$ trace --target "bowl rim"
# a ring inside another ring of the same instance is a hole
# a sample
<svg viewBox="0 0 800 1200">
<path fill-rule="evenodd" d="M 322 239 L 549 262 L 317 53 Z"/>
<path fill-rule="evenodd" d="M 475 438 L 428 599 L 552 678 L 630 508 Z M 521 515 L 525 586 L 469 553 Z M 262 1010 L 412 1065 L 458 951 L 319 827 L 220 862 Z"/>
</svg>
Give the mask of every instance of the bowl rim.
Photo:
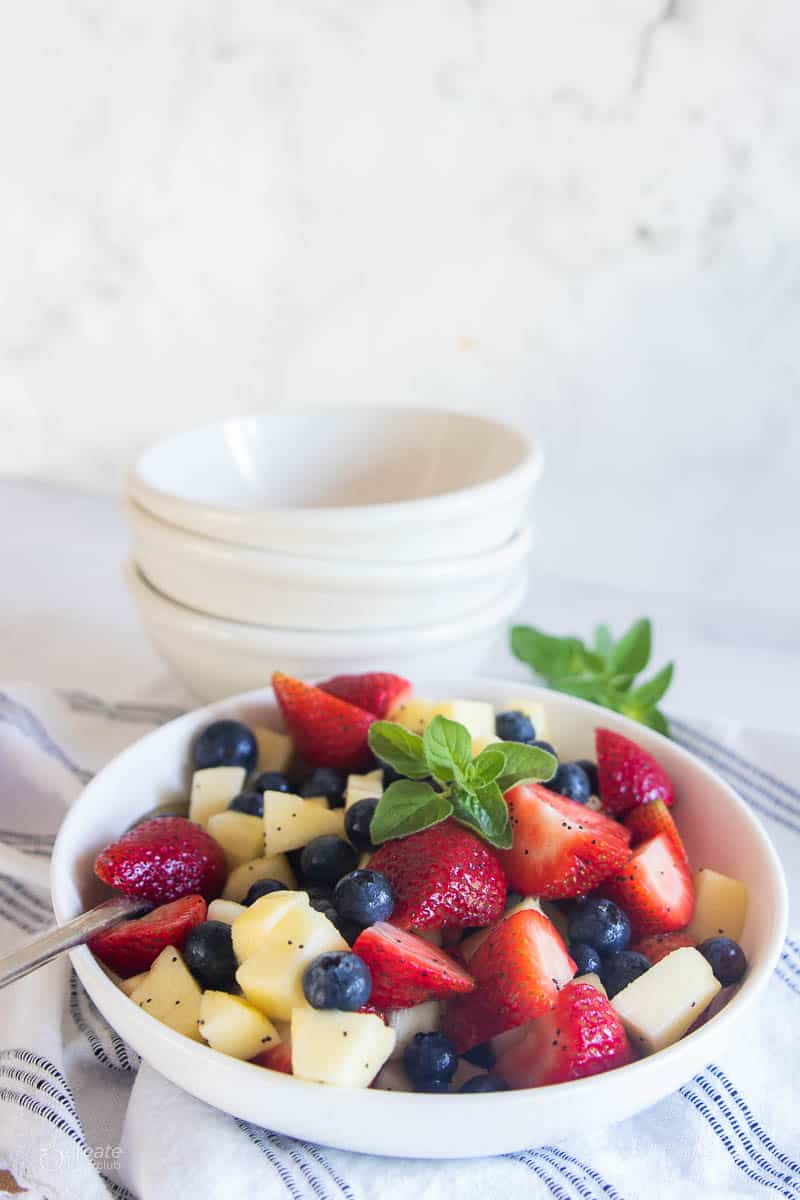
<svg viewBox="0 0 800 1200">
<path fill-rule="evenodd" d="M 732 787 L 716 771 L 683 746 L 627 718 L 580 699 L 520 681 L 486 676 L 459 679 L 455 676 L 438 685 L 434 679 L 419 679 L 420 695 L 428 685 L 475 691 L 479 697 L 484 689 L 556 703 L 631 734 L 638 734 L 653 746 L 666 745 L 693 770 L 710 779 L 745 820 L 762 853 L 774 885 L 775 901 L 770 932 L 757 965 L 751 969 L 724 1007 L 713 1019 L 666 1049 L 610 1072 L 542 1088 L 521 1089 L 473 1095 L 467 1102 L 491 1107 L 493 1119 L 502 1122 L 503 1114 L 532 1103 L 537 1095 L 541 1103 L 556 1089 L 558 1095 L 586 1099 L 624 1081 L 634 1090 L 637 1082 L 661 1072 L 673 1076 L 666 1068 L 684 1056 L 701 1058 L 692 1051 L 711 1044 L 750 1007 L 768 983 L 780 955 L 788 924 L 788 896 L 783 866 L 760 819 Z M 51 871 L 51 895 L 58 924 L 75 915 L 66 900 L 72 865 L 65 849 L 74 828 L 82 826 L 86 798 L 103 786 L 103 775 L 113 765 L 134 757 L 145 743 L 181 723 L 189 727 L 200 718 L 214 718 L 229 709 L 274 702 L 272 688 L 260 688 L 197 708 L 145 735 L 121 752 L 87 785 L 68 812 L 55 841 Z M 128 1015 L 146 1043 L 157 1051 L 150 1059 L 158 1061 L 158 1046 L 163 1045 L 184 1058 L 199 1054 L 209 1065 L 219 1058 L 225 1060 L 232 1091 L 238 1080 L 250 1089 L 255 1080 L 250 1064 L 236 1060 L 182 1036 L 131 1005 Z M 380 1119 L 399 1121 L 413 1111 L 418 1120 L 421 1113 L 435 1123 L 452 1097 L 368 1089 L 374 1109 Z M 125 998 L 85 945 L 68 952 L 76 972 L 94 1000 L 94 991 L 114 1002 Z M 281 1096 L 301 1101 L 331 1094 L 327 1086 L 260 1068 L 265 1073 L 261 1085 L 279 1108 Z M 364 1096 L 364 1089 L 338 1088 L 343 1104 L 354 1094 Z"/>
<path fill-rule="evenodd" d="M 338 528 L 346 523 L 370 528 L 387 526 L 409 521 L 415 513 L 434 518 L 460 514 L 469 509 L 501 503 L 533 486 L 543 470 L 543 455 L 538 441 L 514 424 L 463 410 L 419 405 L 307 405 L 239 415 L 179 430 L 151 444 L 140 453 L 129 470 L 127 480 L 129 493 L 141 507 L 158 516 L 170 509 L 177 524 L 181 516 L 193 529 L 198 524 L 216 526 L 221 522 L 234 522 L 246 525 L 276 524 L 283 528 L 320 527 Z M 400 418 L 442 416 L 463 420 L 497 430 L 518 441 L 522 460 L 492 480 L 456 488 L 438 495 L 395 501 L 336 506 L 319 505 L 304 507 L 274 505 L 254 508 L 197 501 L 148 480 L 144 473 L 147 456 L 195 436 L 229 427 L 274 421 L 289 417 L 317 417 L 321 414 L 349 415 L 384 413 Z"/>
</svg>

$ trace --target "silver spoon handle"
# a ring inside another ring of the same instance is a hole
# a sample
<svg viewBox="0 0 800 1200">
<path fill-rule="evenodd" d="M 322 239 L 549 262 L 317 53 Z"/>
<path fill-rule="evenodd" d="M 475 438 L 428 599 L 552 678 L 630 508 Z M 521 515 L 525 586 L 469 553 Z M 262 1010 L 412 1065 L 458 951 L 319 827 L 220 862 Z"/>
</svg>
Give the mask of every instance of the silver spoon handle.
<svg viewBox="0 0 800 1200">
<path fill-rule="evenodd" d="M 66 923 L 45 933 L 26 945 L 0 958 L 0 989 L 48 962 L 61 953 L 85 942 L 95 933 L 111 928 L 126 919 L 142 915 L 152 909 L 153 905 L 145 900 L 120 896 L 106 901 Z"/>
</svg>

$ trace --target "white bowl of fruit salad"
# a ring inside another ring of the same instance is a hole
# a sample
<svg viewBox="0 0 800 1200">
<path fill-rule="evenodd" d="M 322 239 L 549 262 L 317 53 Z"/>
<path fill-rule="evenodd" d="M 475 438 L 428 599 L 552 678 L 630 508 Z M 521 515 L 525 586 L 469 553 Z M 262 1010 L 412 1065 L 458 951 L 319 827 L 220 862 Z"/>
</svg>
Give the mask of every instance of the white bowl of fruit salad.
<svg viewBox="0 0 800 1200">
<path fill-rule="evenodd" d="M 431 1158 L 488 1155 L 549 1143 L 628 1117 L 670 1093 L 705 1063 L 757 998 L 777 960 L 786 925 L 786 894 L 780 864 L 758 820 L 727 784 L 686 751 L 649 729 L 572 697 L 490 679 L 444 680 L 416 688 L 387 673 L 337 677 L 314 686 L 277 674 L 272 686 L 178 718 L 125 751 L 88 785 L 63 824 L 53 855 L 52 890 L 56 916 L 63 923 L 107 894 L 109 886 L 152 901 L 152 911 L 71 952 L 75 970 L 102 1014 L 147 1062 L 188 1092 L 232 1114 L 294 1136 L 356 1151 Z"/>
</svg>

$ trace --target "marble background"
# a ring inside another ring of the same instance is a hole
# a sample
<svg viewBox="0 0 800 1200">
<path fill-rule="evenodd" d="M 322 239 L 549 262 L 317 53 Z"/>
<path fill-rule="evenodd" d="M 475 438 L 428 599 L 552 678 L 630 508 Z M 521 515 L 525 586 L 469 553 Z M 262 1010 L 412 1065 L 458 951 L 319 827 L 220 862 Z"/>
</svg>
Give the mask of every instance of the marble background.
<svg viewBox="0 0 800 1200">
<path fill-rule="evenodd" d="M 583 586 L 601 583 L 690 606 L 694 619 L 769 644 L 800 648 L 798 544 L 800 432 L 800 9 L 795 0 L 579 0 L 549 6 L 529 0 L 239 0 L 4 0 L 0 58 L 0 471 L 114 491 L 134 451 L 161 432 L 224 414 L 311 402 L 421 402 L 502 414 L 542 436 L 549 465 L 534 505 L 540 536 L 535 571 Z"/>
</svg>

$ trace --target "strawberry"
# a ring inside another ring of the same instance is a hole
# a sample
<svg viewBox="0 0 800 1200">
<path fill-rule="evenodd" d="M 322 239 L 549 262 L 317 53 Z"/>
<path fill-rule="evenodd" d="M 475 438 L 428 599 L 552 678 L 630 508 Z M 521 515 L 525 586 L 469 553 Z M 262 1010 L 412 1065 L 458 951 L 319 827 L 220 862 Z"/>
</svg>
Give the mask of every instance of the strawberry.
<svg viewBox="0 0 800 1200">
<path fill-rule="evenodd" d="M 318 688 L 323 691 L 382 719 L 407 699 L 411 691 L 411 683 L 400 676 L 386 672 L 371 672 L 360 674 L 335 676 L 318 684 Z"/>
<path fill-rule="evenodd" d="M 661 799 L 669 808 L 674 802 L 673 785 L 668 775 L 654 757 L 631 740 L 608 729 L 599 728 L 595 731 L 596 753 L 600 795 L 606 811 L 614 815 L 625 813 L 633 807 Z"/>
<path fill-rule="evenodd" d="M 631 833 L 631 839 L 633 847 L 661 833 L 667 834 L 684 861 L 688 863 L 688 856 L 674 820 L 663 800 L 656 800 L 638 806 L 630 811 L 624 819 L 624 823 Z"/>
<path fill-rule="evenodd" d="M 274 1046 L 260 1052 L 254 1059 L 250 1060 L 253 1064 L 286 1074 L 293 1075 L 291 1044 L 287 1038 Z"/>
<path fill-rule="evenodd" d="M 272 684 L 288 732 L 297 750 L 310 765 L 331 767 L 346 771 L 366 769 L 372 764 L 373 758 L 367 742 L 369 728 L 375 719 L 373 715 L 316 687 L 310 686 L 276 671 L 272 678 Z"/>
<path fill-rule="evenodd" d="M 197 892 L 208 901 L 220 895 L 226 879 L 226 860 L 221 846 L 200 826 L 183 817 L 167 817 L 147 821 L 128 831 L 98 854 L 94 867 L 95 874 L 104 882 L 128 895 L 141 897 L 162 904 Z"/>
<path fill-rule="evenodd" d="M 493 923 L 503 912 L 507 892 L 506 881 L 497 853 L 482 840 L 450 819 L 404 838 L 385 842 L 370 859 L 370 869 L 385 875 L 395 892 L 395 906 L 391 922 L 403 928 L 425 929 L 440 928 L 446 925 L 485 926 Z"/>
<path fill-rule="evenodd" d="M 124 922 L 109 930 L 95 934 L 89 941 L 89 947 L 101 960 L 121 977 L 126 978 L 147 970 L 166 946 L 170 945 L 181 948 L 189 931 L 206 919 L 207 908 L 205 899 L 200 895 L 189 895 L 156 908 L 144 916 Z"/>
<path fill-rule="evenodd" d="M 528 909 L 502 920 L 483 942 L 470 961 L 470 970 L 478 987 L 472 994 L 454 999 L 448 1004 L 444 1025 L 445 1031 L 452 1039 L 458 1052 L 462 1053 L 545 1012 L 555 1004 L 559 988 L 573 978 L 576 967 L 556 929 L 549 920 L 536 910 Z"/>
<path fill-rule="evenodd" d="M 353 951 L 369 966 L 372 978 L 370 1005 L 382 1009 L 411 1007 L 435 996 L 444 996 L 473 991 L 475 986 L 474 980 L 461 966 L 441 950 L 413 934 L 384 922 L 379 922 L 363 930 L 353 945 Z"/>
<path fill-rule="evenodd" d="M 629 861 L 620 872 L 606 880 L 602 888 L 603 894 L 614 900 L 628 914 L 634 939 L 641 938 L 648 934 L 682 930 L 691 918 L 694 906 L 694 887 L 692 877 L 687 865 L 667 834 L 662 833 L 635 848 Z"/>
<path fill-rule="evenodd" d="M 553 1009 L 530 1023 L 523 1038 L 501 1055 L 494 1068 L 494 1074 L 513 1088 L 526 1088 L 561 1083 L 600 1073 L 627 1064 L 631 1059 L 631 1051 L 625 1030 L 613 1007 L 598 990 L 587 984 L 572 981 L 559 993 Z"/>
<path fill-rule="evenodd" d="M 677 931 L 647 935 L 630 948 L 643 955 L 654 965 L 663 958 L 676 949 L 696 946 L 694 940 L 684 931 Z"/>
<path fill-rule="evenodd" d="M 534 783 L 515 786 L 505 794 L 513 831 L 513 848 L 500 853 L 509 887 L 524 894 L 556 899 L 572 897 L 588 891 L 624 865 L 630 854 L 628 845 L 630 834 L 622 825 L 608 817 Z"/>
</svg>

